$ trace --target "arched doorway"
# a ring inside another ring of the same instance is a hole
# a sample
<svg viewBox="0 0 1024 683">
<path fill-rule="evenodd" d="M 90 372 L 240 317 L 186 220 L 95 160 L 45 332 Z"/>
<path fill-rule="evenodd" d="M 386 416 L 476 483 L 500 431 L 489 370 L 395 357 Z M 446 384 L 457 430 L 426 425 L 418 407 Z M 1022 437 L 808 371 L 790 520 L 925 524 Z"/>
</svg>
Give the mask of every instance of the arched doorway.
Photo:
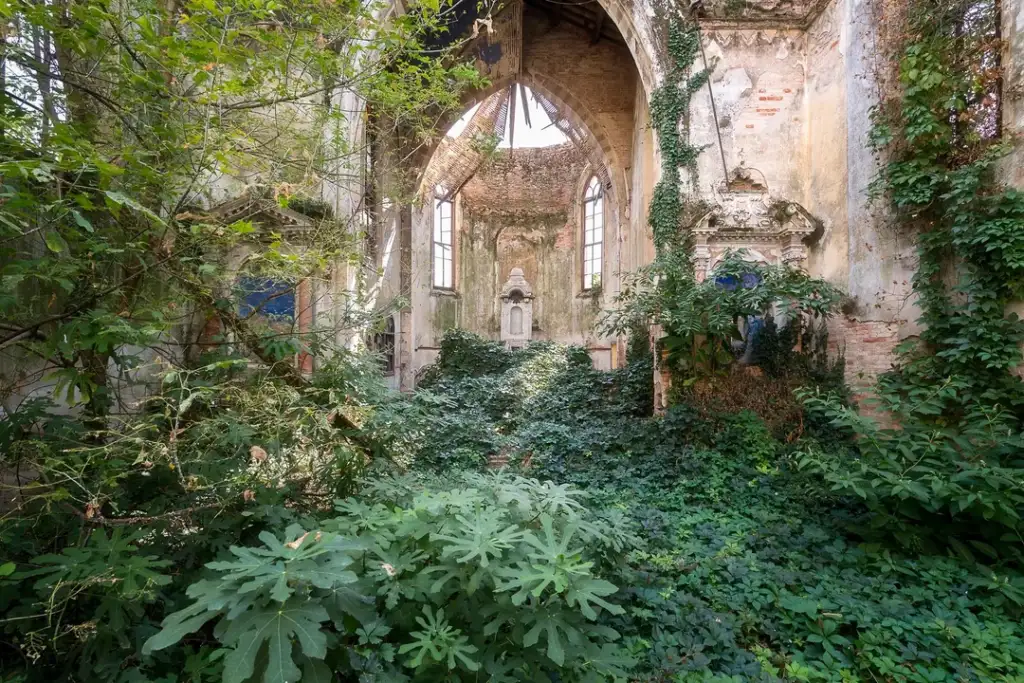
<svg viewBox="0 0 1024 683">
<path fill-rule="evenodd" d="M 548 0 L 519 0 L 505 6 L 486 26 L 469 22 L 463 29 L 480 34 L 466 42 L 463 52 L 491 82 L 463 98 L 464 109 L 438 121 L 436 141 L 403 156 L 413 161 L 417 201 L 396 215 L 392 225 L 400 247 L 392 252 L 393 267 L 381 269 L 398 275 L 409 306 L 402 313 L 399 331 L 401 386 L 411 388 L 416 371 L 434 361 L 442 332 L 451 327 L 467 328 L 497 339 L 500 310 L 497 292 L 513 268 L 521 268 L 535 288 L 534 337 L 586 345 L 600 368 L 617 366 L 616 343 L 596 335 L 593 324 L 618 291 L 618 273 L 637 267 L 636 244 L 646 240 L 645 197 L 657 174 L 646 103 L 654 72 L 647 45 L 639 52 L 632 20 L 626 23 L 633 45 L 601 2 L 571 7 Z M 535 121 L 537 129 L 553 128 L 564 135 L 561 145 L 533 146 L 523 143 Z M 471 109 L 470 133 L 456 136 L 443 134 Z M 507 148 L 486 145 L 497 129 L 511 140 Z M 623 9 L 609 2 L 613 13 Z M 640 63 L 633 55 L 647 54 Z"/>
</svg>

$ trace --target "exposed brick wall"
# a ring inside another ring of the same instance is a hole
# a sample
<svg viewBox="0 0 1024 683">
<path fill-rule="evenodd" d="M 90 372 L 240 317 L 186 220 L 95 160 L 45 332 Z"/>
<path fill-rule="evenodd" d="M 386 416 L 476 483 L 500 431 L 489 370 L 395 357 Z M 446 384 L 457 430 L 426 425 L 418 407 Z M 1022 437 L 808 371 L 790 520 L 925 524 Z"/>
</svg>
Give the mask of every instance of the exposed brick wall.
<svg viewBox="0 0 1024 683">
<path fill-rule="evenodd" d="M 547 88 L 573 109 L 573 113 L 585 123 L 604 153 L 613 182 L 617 184 L 624 182 L 623 172 L 632 156 L 632 135 L 634 112 L 634 96 L 638 79 L 635 63 L 627 47 L 607 40 L 593 44 L 587 32 L 565 22 L 554 24 L 544 12 L 527 7 L 524 16 L 524 36 L 523 59 L 525 71 L 538 77 Z"/>
<path fill-rule="evenodd" d="M 581 177 L 586 161 L 574 146 L 566 144 L 551 147 L 508 150 L 502 149 L 466 183 L 461 192 L 464 205 L 475 213 L 514 213 L 518 212 L 537 213 L 567 212 L 576 199 Z"/>
<path fill-rule="evenodd" d="M 846 381 L 853 391 L 855 399 L 859 401 L 869 398 L 878 376 L 891 368 L 895 357 L 894 349 L 899 342 L 899 326 L 897 322 L 867 321 L 844 317 L 833 321 L 830 331 L 830 344 L 836 345 L 835 349 L 845 354 L 846 366 Z"/>
</svg>

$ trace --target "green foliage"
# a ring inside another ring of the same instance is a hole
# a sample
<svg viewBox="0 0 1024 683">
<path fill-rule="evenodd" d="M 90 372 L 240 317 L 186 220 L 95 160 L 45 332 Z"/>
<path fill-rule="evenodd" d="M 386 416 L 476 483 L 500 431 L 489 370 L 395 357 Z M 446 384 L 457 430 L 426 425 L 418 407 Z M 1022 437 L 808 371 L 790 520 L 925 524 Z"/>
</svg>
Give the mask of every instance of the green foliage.
<svg viewBox="0 0 1024 683">
<path fill-rule="evenodd" d="M 896 427 L 884 429 L 824 396 L 808 396 L 808 405 L 837 428 L 856 437 L 853 448 L 838 453 L 810 452 L 806 461 L 835 488 L 863 499 L 874 513 L 873 526 L 889 531 L 908 548 L 948 546 L 961 555 L 1020 564 L 1024 550 L 1021 521 L 1024 511 L 1021 427 L 1024 423 L 1024 382 L 1010 371 L 1020 363 L 1024 324 L 1006 306 L 1024 291 L 1024 193 L 998 186 L 994 171 L 1006 148 L 999 137 L 995 100 L 1000 70 L 993 67 L 999 48 L 996 3 L 918 0 L 907 7 L 905 36 L 894 51 L 895 91 L 875 111 L 874 142 L 888 160 L 874 184 L 875 195 L 887 199 L 899 227 L 915 237 L 920 263 L 913 282 L 923 326 L 919 339 L 902 345 L 898 366 L 879 381 L 877 406 Z"/>
<path fill-rule="evenodd" d="M 179 650 L 152 665 L 139 664 L 139 646 L 153 631 L 163 609 L 182 600 L 186 586 L 199 579 L 203 567 L 232 545 L 254 542 L 260 532 L 278 533 L 350 491 L 367 464 L 364 446 L 379 444 L 339 425 L 339 413 L 357 415 L 385 395 L 373 359 L 338 355 L 313 384 L 299 388 L 247 372 L 245 359 L 222 359 L 193 370 L 169 369 L 162 377 L 162 390 L 149 398 L 138 414 L 102 431 L 64 428 L 35 409 L 20 422 L 49 425 L 43 434 L 21 427 L 3 454 L 12 471 L 23 473 L 16 508 L 0 522 L 0 543 L 18 571 L 0 582 L 3 639 L 16 645 L 0 662 L 5 671 L 20 669 L 16 662 L 32 663 L 33 680 L 144 680 L 142 671 L 173 670 L 209 661 L 210 654 Z"/>
<path fill-rule="evenodd" d="M 986 561 L 1012 560 L 1020 567 L 1024 562 L 1024 435 L 1002 415 L 992 412 L 975 415 L 963 422 L 943 428 L 920 421 L 910 421 L 898 428 L 880 429 L 874 421 L 837 402 L 833 396 L 805 394 L 806 406 L 856 439 L 856 457 L 847 459 L 812 448 L 803 464 L 822 474 L 835 490 L 862 498 L 876 515 L 872 522 L 874 529 L 891 531 L 905 546 L 935 551 L 948 543 L 964 557 Z M 941 396 L 935 396 L 935 411 L 941 410 Z"/>
<path fill-rule="evenodd" d="M 1013 314 L 1006 315 L 1006 305 L 1024 293 L 1024 193 L 999 187 L 994 177 L 996 162 L 1007 150 L 998 137 L 991 100 L 1000 72 L 990 67 L 990 57 L 998 51 L 998 12 L 994 3 L 918 1 L 909 11 L 908 21 L 913 35 L 895 56 L 898 61 L 898 92 L 876 110 L 876 143 L 890 158 L 875 183 L 875 193 L 886 196 L 904 227 L 916 233 L 920 263 L 914 282 L 924 325 L 921 348 L 906 348 L 900 368 L 883 388 L 906 395 L 951 383 L 957 391 L 943 392 L 941 412 L 912 415 L 916 419 L 960 419 L 977 404 L 1008 412 L 1019 421 L 1024 419 L 1024 382 L 1007 372 L 1020 363 L 1024 324 Z M 952 286 L 946 272 L 950 265 L 956 268 Z"/>
<path fill-rule="evenodd" d="M 454 59 L 448 50 L 425 49 L 428 37 L 446 28 L 440 2 L 414 3 L 382 22 L 387 1 L 312 3 L 296 0 L 226 0 L 45 3 L 16 0 L 0 7 L 4 38 L 0 62 L 0 354 L 0 398 L 9 410 L 0 421 L 0 472 L 5 490 L 0 535 L 6 569 L 0 579 L 0 678 L 24 680 L 211 681 L 221 665 L 223 651 L 188 645 L 147 660 L 139 650 L 164 611 L 176 608 L 205 565 L 234 545 L 253 544 L 260 533 L 280 533 L 349 492 L 371 461 L 384 459 L 397 436 L 374 417 L 389 399 L 373 363 L 330 347 L 329 342 L 364 325 L 365 314 L 348 311 L 312 328 L 239 312 L 238 259 L 243 275 L 311 286 L 357 256 L 351 228 L 353 218 L 314 198 L 361 166 L 367 154 L 355 130 L 373 133 L 379 120 L 415 140 L 433 128 L 439 114 L 459 106 L 462 90 L 482 83 L 476 69 Z M 275 205 L 303 213 L 311 220 L 298 249 L 265 216 Z M 295 369 L 300 352 L 332 357 L 311 381 Z M 226 191 L 237 193 L 245 220 L 232 221 L 214 210 Z M 364 118 L 340 106 L 339 92 L 348 92 L 375 114 Z M 54 388 L 54 400 L 16 401 L 42 385 Z"/>
<path fill-rule="evenodd" d="M 165 619 L 162 630 L 147 641 L 143 653 L 165 649 L 215 619 L 214 637 L 230 651 L 223 657 L 224 681 L 240 683 L 254 677 L 276 683 L 315 679 L 316 672 L 363 672 L 389 680 L 476 680 L 479 672 L 497 681 L 540 680 L 556 669 L 562 680 L 603 680 L 609 675 L 623 675 L 631 660 L 613 644 L 620 637 L 613 629 L 595 623 L 601 614 L 623 614 L 623 608 L 608 600 L 618 589 L 599 575 L 633 540 L 619 525 L 584 508 L 581 491 L 518 477 L 469 475 L 447 485 L 425 484 L 412 479 L 383 479 L 370 483 L 365 495 L 338 503 L 339 516 L 323 522 L 324 532 L 287 531 L 295 540 L 285 544 L 268 532 L 260 535 L 264 548 L 231 548 L 234 559 L 209 564 L 214 576 L 190 587 L 191 605 Z"/>
<path fill-rule="evenodd" d="M 776 439 L 761 419 L 749 412 L 702 416 L 686 405 L 674 405 L 664 417 L 604 412 L 600 401 L 589 405 L 574 399 L 571 418 L 555 410 L 527 414 L 509 450 L 513 462 L 529 461 L 529 473 L 576 486 L 591 493 L 591 505 L 625 514 L 624 527 L 635 529 L 641 541 L 607 579 L 623 588 L 617 600 L 626 613 L 601 617 L 601 622 L 621 633 L 623 646 L 638 660 L 630 676 L 639 681 L 771 681 L 776 680 L 1013 681 L 1024 674 L 1024 631 L 1020 627 L 1024 598 L 1024 577 L 1005 568 L 977 563 L 991 559 L 972 545 L 973 554 L 935 555 L 938 544 L 918 543 L 908 556 L 879 541 L 872 507 L 859 505 L 851 490 L 828 490 L 806 466 L 807 453 L 828 453 L 828 461 L 838 461 L 859 443 L 828 427 L 828 415 L 809 414 L 805 439 L 791 444 Z M 471 404 L 491 406 L 482 385 Z M 489 376 L 477 373 L 474 382 L 486 382 Z"/>
<path fill-rule="evenodd" d="M 4 361 L 21 370 L 3 378 L 4 393 L 46 380 L 65 403 L 82 406 L 99 419 L 118 407 L 109 374 L 134 380 L 157 350 L 199 335 L 189 327 L 193 316 L 216 318 L 250 354 L 271 363 L 313 346 L 312 341 L 238 319 L 231 291 L 236 272 L 228 253 L 251 253 L 242 270 L 291 282 L 323 275 L 332 263 L 354 254 L 348 216 L 334 216 L 330 208 L 311 200 L 365 155 L 348 134 L 350 113 L 332 105 L 334 93 L 347 89 L 387 122 L 414 137 L 433 126 L 438 112 L 458 106 L 461 90 L 481 82 L 475 70 L 422 47 L 425 36 L 443 28 L 441 16 L 420 5 L 380 23 L 388 3 L 347 1 L 319 5 L 298 0 L 202 0 L 174 3 L 131 0 L 113 9 L 103 0 L 79 1 L 72 12 L 62 5 L 17 0 L 0 7 L 0 20 L 7 28 L 0 108 L 0 197 L 5 209 L 0 225 L 0 318 Z M 220 178 L 251 202 L 250 216 L 272 203 L 309 213 L 311 225 L 301 251 L 292 250 L 273 226 L 211 215 L 210 184 Z"/>
<path fill-rule="evenodd" d="M 667 26 L 667 62 L 670 66 L 662 85 L 652 93 L 650 107 L 652 125 L 657 135 L 662 162 L 661 177 L 653 192 L 649 210 L 649 222 L 658 252 L 675 247 L 688 248 L 687 235 L 680 236 L 684 210 L 681 171 L 695 173 L 696 162 L 701 149 L 689 144 L 686 123 L 690 103 L 693 97 L 706 82 L 710 75 L 706 70 L 690 73 L 700 49 L 700 31 L 696 24 L 672 20 Z"/>
<path fill-rule="evenodd" d="M 1024 605 L 1024 577 L 1006 570 L 988 568 L 972 560 L 930 555 L 924 546 L 908 556 L 876 544 L 863 544 L 849 531 L 868 521 L 865 510 L 823 489 L 797 468 L 801 450 L 775 440 L 756 417 L 742 413 L 708 425 L 683 406 L 674 406 L 665 417 L 629 434 L 618 448 L 570 463 L 554 475 L 592 492 L 597 502 L 623 510 L 639 527 L 645 543 L 629 555 L 629 570 L 616 583 L 627 586 L 626 614 L 610 621 L 639 661 L 635 676 L 644 681 L 772 681 L 776 680 L 1013 681 L 1024 674 L 1024 633 L 1020 619 Z"/>
<path fill-rule="evenodd" d="M 418 446 L 409 458 L 418 466 L 445 471 L 454 466 L 481 466 L 489 456 L 506 455 L 519 460 L 551 454 L 554 458 L 586 448 L 586 443 L 593 438 L 607 438 L 613 424 L 621 424 L 622 419 L 644 416 L 651 411 L 651 368 L 649 355 L 642 355 L 622 368 L 609 372 L 596 371 L 586 349 L 543 342 L 533 343 L 521 350 L 508 351 L 500 344 L 463 331 L 451 330 L 443 337 L 438 361 L 426 371 L 423 381 L 411 404 L 430 407 L 417 413 Z"/>
<path fill-rule="evenodd" d="M 622 333 L 639 325 L 659 324 L 666 334 L 660 341 L 665 353 L 665 361 L 676 377 L 685 382 L 701 375 L 714 375 L 729 367 L 736 360 L 730 345 L 734 339 L 743 339 L 738 324 L 749 316 L 761 316 L 774 326 L 774 315 L 781 315 L 792 329 L 788 334 L 800 337 L 823 324 L 837 309 L 841 296 L 836 288 L 824 281 L 787 266 L 772 266 L 745 261 L 741 252 L 727 254 L 711 277 L 698 281 L 694 273 L 688 250 L 673 249 L 663 253 L 653 263 L 630 275 L 616 300 L 617 308 L 607 312 L 600 323 L 606 333 Z M 721 280 L 733 282 L 731 287 L 722 287 Z"/>
</svg>

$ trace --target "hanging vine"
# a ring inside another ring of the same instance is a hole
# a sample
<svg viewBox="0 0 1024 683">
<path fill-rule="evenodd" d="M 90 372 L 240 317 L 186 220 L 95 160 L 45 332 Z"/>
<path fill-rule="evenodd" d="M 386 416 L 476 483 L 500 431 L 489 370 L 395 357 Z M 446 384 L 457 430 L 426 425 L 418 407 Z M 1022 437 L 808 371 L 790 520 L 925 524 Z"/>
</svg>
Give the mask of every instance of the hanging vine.
<svg viewBox="0 0 1024 683">
<path fill-rule="evenodd" d="M 994 0 L 917 0 L 905 10 L 906 28 L 890 57 L 897 66 L 894 93 L 880 103 L 875 112 L 873 142 L 889 159 L 873 186 L 876 194 L 888 196 L 899 226 L 916 235 L 919 266 L 913 281 L 924 326 L 919 343 L 904 346 L 898 371 L 883 380 L 883 389 L 904 408 L 946 423 L 978 410 L 993 411 L 1019 425 L 1024 418 L 1024 383 L 1010 372 L 1021 360 L 1024 325 L 1015 314 L 1006 314 L 1009 303 L 1024 297 L 1024 192 L 999 186 L 996 175 L 998 163 L 1008 150 L 1000 129 L 998 9 Z"/>
<path fill-rule="evenodd" d="M 663 84 L 653 92 L 650 105 L 651 120 L 658 137 L 661 154 L 661 178 L 654 189 L 649 209 L 649 223 L 659 255 L 671 249 L 683 249 L 689 255 L 689 232 L 683 224 L 684 204 L 681 172 L 689 172 L 692 186 L 696 186 L 696 161 L 702 149 L 690 144 L 686 124 L 692 98 L 709 79 L 708 69 L 693 71 L 700 48 L 700 29 L 694 24 L 673 19 L 668 26 L 667 48 L 669 69 Z"/>
</svg>

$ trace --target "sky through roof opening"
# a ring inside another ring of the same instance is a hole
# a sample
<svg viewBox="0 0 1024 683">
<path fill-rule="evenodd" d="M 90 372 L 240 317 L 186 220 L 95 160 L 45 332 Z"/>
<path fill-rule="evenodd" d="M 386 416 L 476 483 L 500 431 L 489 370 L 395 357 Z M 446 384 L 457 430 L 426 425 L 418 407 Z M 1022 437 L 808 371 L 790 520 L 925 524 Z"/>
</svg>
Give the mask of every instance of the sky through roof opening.
<svg viewBox="0 0 1024 683">
<path fill-rule="evenodd" d="M 498 148 L 533 148 L 560 145 L 569 141 L 565 134 L 556 127 L 539 103 L 530 88 L 525 88 L 527 96 L 524 103 L 518 85 L 513 85 L 517 90 L 515 113 L 514 140 L 510 141 L 511 126 L 506 122 L 503 136 Z M 450 137 L 458 137 L 464 130 L 482 103 L 477 103 L 452 125 L 446 134 Z M 524 109 L 524 104 L 529 114 L 529 126 Z M 490 96 L 495 97 L 501 96 L 500 92 Z"/>
</svg>

